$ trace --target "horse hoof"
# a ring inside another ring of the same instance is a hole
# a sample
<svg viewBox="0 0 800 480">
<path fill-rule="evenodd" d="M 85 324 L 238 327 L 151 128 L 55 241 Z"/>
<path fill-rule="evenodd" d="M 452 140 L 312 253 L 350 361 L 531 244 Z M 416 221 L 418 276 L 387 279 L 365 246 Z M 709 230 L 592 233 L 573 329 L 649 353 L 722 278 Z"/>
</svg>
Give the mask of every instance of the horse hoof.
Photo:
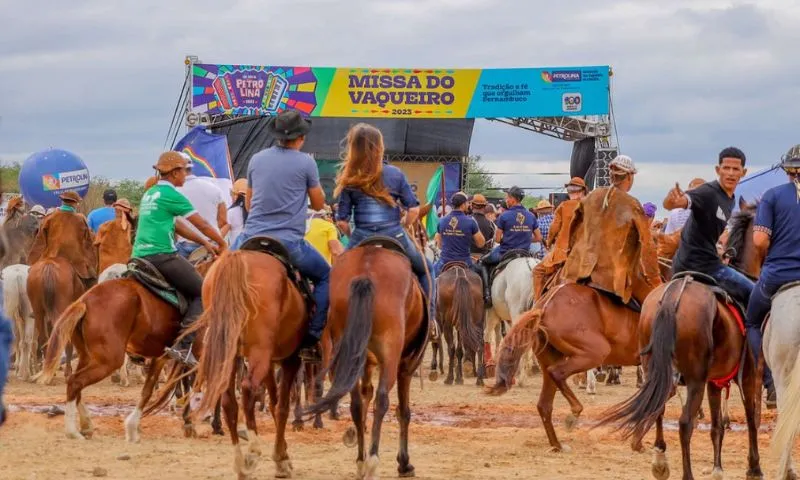
<svg viewBox="0 0 800 480">
<path fill-rule="evenodd" d="M 727 430 L 731 430 L 731 422 L 729 417 L 723 417 L 721 424 L 722 424 L 723 429 Z"/>
<path fill-rule="evenodd" d="M 566 417 L 565 422 L 565 426 L 568 431 L 573 429 L 576 425 L 578 420 L 577 416 L 573 414 L 570 414 Z"/>
<path fill-rule="evenodd" d="M 304 422 L 293 422 L 292 426 L 292 430 L 295 432 L 299 432 L 303 431 L 304 426 L 303 423 Z"/>
<path fill-rule="evenodd" d="M 550 453 L 567 453 L 567 454 L 572 452 L 572 448 L 568 445 L 564 444 L 562 444 L 558 446 L 552 446 L 549 450 Z"/>
<path fill-rule="evenodd" d="M 724 474 L 722 469 L 720 468 L 714 468 L 711 475 L 711 479 L 714 480 L 723 480 L 724 478 Z"/>
<path fill-rule="evenodd" d="M 67 432 L 65 436 L 69 439 L 78 440 L 86 440 L 86 438 L 80 433 L 76 431 L 72 432 Z"/>
<path fill-rule="evenodd" d="M 415 468 L 411 465 L 410 464 L 405 467 L 405 469 L 398 468 L 398 476 L 401 478 L 408 478 L 415 477 Z"/>
<path fill-rule="evenodd" d="M 115 384 L 120 384 L 121 380 L 121 377 L 119 373 L 118 372 L 113 374 L 112 374 L 110 378 L 111 382 Z"/>
<path fill-rule="evenodd" d="M 461 379 L 456 379 L 455 382 L 456 385 L 463 385 L 464 383 L 463 378 Z"/>
<path fill-rule="evenodd" d="M 324 427 L 323 423 L 320 417 L 318 416 L 316 416 L 313 425 L 314 430 L 315 429 L 323 429 Z"/>
<path fill-rule="evenodd" d="M 656 480 L 664 480 L 668 479 L 670 475 L 669 466 L 667 461 L 665 452 L 657 450 L 654 450 L 654 456 L 653 461 L 651 467 L 651 472 Z"/>
<path fill-rule="evenodd" d="M 350 426 L 347 430 L 343 435 L 343 441 L 344 445 L 351 448 L 355 446 L 357 441 L 357 436 L 356 431 L 354 426 Z"/>
<path fill-rule="evenodd" d="M 80 432 L 83 437 L 88 440 L 92 438 L 93 436 L 93 431 L 91 430 L 83 430 Z"/>
<path fill-rule="evenodd" d="M 184 437 L 187 438 L 196 438 L 197 434 L 194 425 L 184 425 L 183 427 L 184 433 Z"/>
<path fill-rule="evenodd" d="M 246 430 L 238 430 L 237 433 L 238 437 L 242 440 L 247 441 L 250 439 Z"/>
<path fill-rule="evenodd" d="M 438 372 L 437 372 L 434 370 L 429 373 L 429 381 L 434 382 L 435 382 L 438 380 L 439 376 Z"/>
<path fill-rule="evenodd" d="M 607 377 L 607 374 L 604 372 L 600 373 L 596 373 L 595 375 L 596 381 L 601 382 L 605 381 Z"/>
<path fill-rule="evenodd" d="M 486 376 L 489 377 L 494 377 L 496 372 L 495 366 L 493 365 L 487 365 L 489 364 L 485 365 Z"/>
<path fill-rule="evenodd" d="M 453 383 L 453 379 L 449 377 L 444 380 L 444 384 L 448 385 L 452 385 Z"/>
<path fill-rule="evenodd" d="M 463 363 L 463 367 L 464 375 L 470 377 L 474 377 L 476 374 L 474 364 L 470 361 L 464 361 Z"/>
<path fill-rule="evenodd" d="M 484 382 L 482 378 L 478 378 L 476 381 L 476 386 L 484 386 Z"/>
</svg>

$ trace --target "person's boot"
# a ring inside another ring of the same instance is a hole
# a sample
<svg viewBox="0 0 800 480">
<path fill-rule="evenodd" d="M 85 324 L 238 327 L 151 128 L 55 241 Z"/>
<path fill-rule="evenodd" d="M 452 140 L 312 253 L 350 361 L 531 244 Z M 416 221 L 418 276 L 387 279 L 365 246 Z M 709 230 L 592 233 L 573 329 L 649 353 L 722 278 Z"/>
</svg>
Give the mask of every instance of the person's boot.
<svg viewBox="0 0 800 480">
<path fill-rule="evenodd" d="M 306 363 L 322 363 L 322 356 L 318 338 L 310 334 L 307 334 L 302 343 L 297 355 Z"/>
<path fill-rule="evenodd" d="M 777 403 L 776 392 L 774 384 L 766 385 L 767 394 L 765 402 L 766 408 L 771 410 L 777 408 Z"/>
<path fill-rule="evenodd" d="M 488 269 L 485 265 L 481 264 L 480 268 L 480 272 L 483 285 L 483 292 L 485 307 L 490 308 L 492 307 L 491 290 L 489 277 L 489 273 Z"/>
</svg>

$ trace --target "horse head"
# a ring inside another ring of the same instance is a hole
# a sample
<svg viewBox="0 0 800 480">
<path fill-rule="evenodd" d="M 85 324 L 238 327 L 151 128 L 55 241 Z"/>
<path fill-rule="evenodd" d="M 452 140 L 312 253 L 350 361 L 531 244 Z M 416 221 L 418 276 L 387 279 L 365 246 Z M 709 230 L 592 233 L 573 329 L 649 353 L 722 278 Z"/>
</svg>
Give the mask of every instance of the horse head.
<svg viewBox="0 0 800 480">
<path fill-rule="evenodd" d="M 723 257 L 729 260 L 730 265 L 740 270 L 747 275 L 753 277 L 758 277 L 760 270 L 760 265 L 758 265 L 758 257 L 753 240 L 753 223 L 758 204 L 758 202 L 752 203 L 748 203 L 740 198 L 740 211 L 734 214 L 731 219 L 730 224 L 729 234 Z"/>
</svg>

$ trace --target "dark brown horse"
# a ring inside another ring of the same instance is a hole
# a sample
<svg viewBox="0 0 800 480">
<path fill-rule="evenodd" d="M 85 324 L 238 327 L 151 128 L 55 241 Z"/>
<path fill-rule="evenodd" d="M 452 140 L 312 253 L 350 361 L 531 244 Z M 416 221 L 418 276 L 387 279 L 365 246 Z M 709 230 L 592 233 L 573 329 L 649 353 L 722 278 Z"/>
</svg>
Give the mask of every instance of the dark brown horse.
<svg viewBox="0 0 800 480">
<path fill-rule="evenodd" d="M 445 384 L 451 385 L 454 381 L 454 357 L 458 360 L 455 369 L 455 383 L 459 385 L 463 384 L 463 372 L 462 363 L 466 346 L 467 351 L 478 352 L 477 385 L 483 385 L 484 370 L 482 350 L 485 310 L 483 300 L 481 278 L 462 263 L 447 264 L 437 279 L 438 301 L 437 315 L 448 347 L 449 358 L 448 373 Z"/>
<path fill-rule="evenodd" d="M 135 279 L 123 278 L 100 283 L 89 290 L 63 312 L 56 322 L 47 347 L 44 367 L 38 382 L 49 383 L 58 367 L 61 353 L 69 342 L 73 344 L 78 356 L 77 370 L 67 378 L 67 400 L 65 412 L 65 430 L 68 438 L 82 439 L 92 435 L 93 429 L 89 414 L 82 401 L 81 390 L 108 377 L 123 365 L 126 352 L 136 357 L 151 359 L 146 379 L 139 402 L 134 410 L 125 420 L 126 441 L 138 443 L 140 420 L 167 359 L 163 355 L 165 347 L 173 345 L 180 329 L 181 316 L 177 308 L 158 297 Z M 192 429 L 188 417 L 189 401 L 184 411 L 185 430 L 188 435 Z M 202 348 L 199 341 L 195 343 L 195 350 Z M 197 268 L 202 273 L 208 266 Z M 76 429 L 79 415 L 80 430 Z"/>
<path fill-rule="evenodd" d="M 261 451 L 255 418 L 255 406 L 258 389 L 265 384 L 269 395 L 270 407 L 276 426 L 276 438 L 272 458 L 276 465 L 276 476 L 283 479 L 292 475 L 292 465 L 288 455 L 285 429 L 289 413 L 290 394 L 300 365 L 300 359 L 296 354 L 308 325 L 309 318 L 305 302 L 299 290 L 290 279 L 283 264 L 273 256 L 259 252 L 241 250 L 223 254 L 209 271 L 203 288 L 204 312 L 196 324 L 195 329 L 206 329 L 205 348 L 200 358 L 195 389 L 202 388 L 204 393 L 196 416 L 212 410 L 220 399 L 226 422 L 235 450 L 235 470 L 239 478 L 248 478 L 254 473 Z M 238 415 L 236 399 L 236 381 L 238 366 L 243 359 L 247 360 L 248 367 L 241 382 L 241 399 L 249 444 L 247 453 L 242 452 L 236 426 Z M 282 370 L 279 390 L 275 380 L 273 362 L 279 362 Z"/>
<path fill-rule="evenodd" d="M 410 415 L 410 386 L 413 374 L 420 364 L 428 339 L 430 324 L 426 315 L 422 292 L 411 270 L 410 263 L 404 255 L 366 242 L 340 256 L 331 272 L 331 300 L 327 328 L 336 347 L 330 369 L 335 376 L 325 399 L 307 409 L 311 414 L 323 412 L 349 392 L 351 400 L 351 412 L 358 444 L 357 475 L 358 479 L 372 479 L 377 477 L 379 444 L 382 424 L 389 407 L 389 391 L 398 383 L 398 400 L 397 415 L 400 425 L 400 446 L 397 458 L 400 477 L 414 476 L 414 467 L 409 463 L 408 446 Z M 366 414 L 374 393 L 376 394 L 371 440 L 368 457 L 365 447 Z M 377 392 L 374 391 L 372 376 L 376 366 L 379 370 Z"/>
<path fill-rule="evenodd" d="M 552 288 L 536 305 L 533 310 L 526 312 L 509 332 L 501 345 L 497 368 L 495 385 L 487 390 L 490 394 L 503 394 L 510 388 L 512 375 L 516 371 L 522 354 L 529 348 L 533 348 L 543 373 L 543 382 L 537 407 L 553 451 L 561 451 L 567 449 L 557 438 L 552 420 L 553 402 L 557 390 L 568 400 L 572 413 L 566 418 L 566 427 L 572 429 L 584 408 L 566 381 L 571 375 L 604 365 L 634 366 L 639 364 L 638 324 L 640 315 L 634 310 L 624 305 L 614 296 L 581 284 L 567 283 Z"/>
</svg>

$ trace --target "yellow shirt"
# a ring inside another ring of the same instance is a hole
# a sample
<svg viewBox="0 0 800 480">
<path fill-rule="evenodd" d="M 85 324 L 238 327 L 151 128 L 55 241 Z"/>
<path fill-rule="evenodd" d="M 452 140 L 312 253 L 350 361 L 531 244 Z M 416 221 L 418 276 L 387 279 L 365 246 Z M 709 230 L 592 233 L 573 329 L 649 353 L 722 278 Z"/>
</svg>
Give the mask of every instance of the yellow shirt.
<svg viewBox="0 0 800 480">
<path fill-rule="evenodd" d="M 325 259 L 330 265 L 332 261 L 332 255 L 329 246 L 329 241 L 338 239 L 338 234 L 335 226 L 330 222 L 320 218 L 312 218 L 309 228 L 305 236 L 305 240 L 309 242 Z"/>
</svg>

